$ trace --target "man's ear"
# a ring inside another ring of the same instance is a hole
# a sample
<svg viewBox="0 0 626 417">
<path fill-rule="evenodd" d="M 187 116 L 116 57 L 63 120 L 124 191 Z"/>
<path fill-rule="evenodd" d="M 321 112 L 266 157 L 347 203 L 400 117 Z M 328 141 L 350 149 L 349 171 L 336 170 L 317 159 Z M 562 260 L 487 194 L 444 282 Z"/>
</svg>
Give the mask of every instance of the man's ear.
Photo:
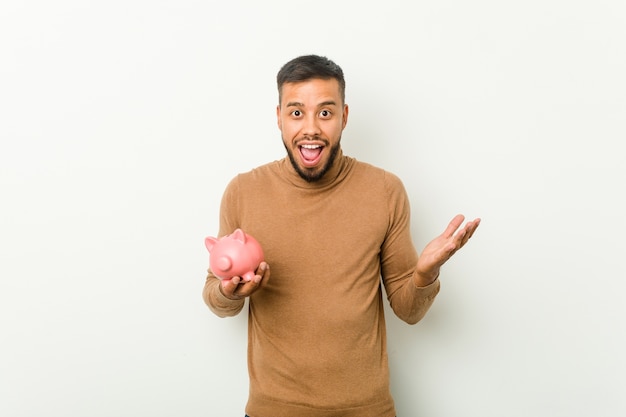
<svg viewBox="0 0 626 417">
<path fill-rule="evenodd" d="M 276 111 L 277 119 L 277 125 L 280 130 L 282 130 L 281 112 L 280 105 L 277 105 Z"/>
<path fill-rule="evenodd" d="M 348 119 L 349 109 L 348 105 L 346 104 L 344 104 L 343 111 L 343 121 L 342 130 L 346 127 Z"/>
</svg>

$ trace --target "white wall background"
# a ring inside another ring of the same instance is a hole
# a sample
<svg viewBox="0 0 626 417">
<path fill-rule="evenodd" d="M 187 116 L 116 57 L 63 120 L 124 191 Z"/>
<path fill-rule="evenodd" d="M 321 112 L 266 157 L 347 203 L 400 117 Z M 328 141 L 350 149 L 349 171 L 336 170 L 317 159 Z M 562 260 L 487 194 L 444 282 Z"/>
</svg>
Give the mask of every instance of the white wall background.
<svg viewBox="0 0 626 417">
<path fill-rule="evenodd" d="M 441 294 L 426 318 L 413 328 L 388 315 L 392 381 L 399 417 L 492 417 L 623 416 L 626 412 L 625 308 L 624 143 L 626 136 L 626 4 L 620 0 L 438 1 L 338 2 L 145 0 L 105 1 L 21 1 L 0 5 L 0 416 L 132 416 L 242 416 L 246 399 L 246 316 L 218 320 L 200 299 L 209 257 L 202 239 L 217 232 L 219 199 L 227 182 L 236 173 L 284 156 L 275 120 L 275 74 L 284 62 L 303 53 L 319 53 L 334 59 L 346 71 L 350 121 L 343 140 L 345 153 L 397 173 L 405 182 L 413 207 L 413 231 L 418 248 L 440 232 L 457 211 L 484 220 L 473 241 L 444 268 Z"/>
</svg>

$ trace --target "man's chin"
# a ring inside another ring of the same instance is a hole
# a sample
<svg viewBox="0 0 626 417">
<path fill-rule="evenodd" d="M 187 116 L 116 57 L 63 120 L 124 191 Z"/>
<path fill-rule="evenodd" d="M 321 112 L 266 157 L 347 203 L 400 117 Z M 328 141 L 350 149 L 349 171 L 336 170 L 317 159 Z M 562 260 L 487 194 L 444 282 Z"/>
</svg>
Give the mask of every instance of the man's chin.
<svg viewBox="0 0 626 417">
<path fill-rule="evenodd" d="M 302 178 L 308 182 L 314 182 L 318 181 L 323 177 L 327 170 L 322 167 L 303 167 L 299 164 L 296 168 L 296 170 L 300 176 Z"/>
</svg>

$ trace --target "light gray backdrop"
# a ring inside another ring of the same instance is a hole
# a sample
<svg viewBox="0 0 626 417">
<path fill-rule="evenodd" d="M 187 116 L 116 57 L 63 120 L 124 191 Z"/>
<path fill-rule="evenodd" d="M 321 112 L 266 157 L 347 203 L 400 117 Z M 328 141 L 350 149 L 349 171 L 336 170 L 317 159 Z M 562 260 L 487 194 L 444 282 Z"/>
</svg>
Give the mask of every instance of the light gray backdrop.
<svg viewBox="0 0 626 417">
<path fill-rule="evenodd" d="M 232 175 L 284 156 L 275 119 L 275 74 L 284 62 L 302 53 L 329 55 L 345 69 L 350 118 L 343 140 L 345 153 L 397 173 L 404 181 L 412 202 L 412 231 L 419 250 L 458 212 L 484 220 L 475 238 L 443 269 L 441 294 L 424 321 L 409 327 L 388 313 L 392 383 L 399 417 L 554 417 L 623 416 L 626 412 L 625 315 L 624 141 L 626 137 L 626 7 L 623 1 L 431 1 L 337 2 L 144 0 L 55 2 L 24 0 L 0 5 L 0 416 L 98 417 L 242 416 L 247 395 L 246 316 L 218 320 L 204 305 L 200 296 L 209 259 L 202 239 L 217 233 L 219 199 Z"/>
</svg>

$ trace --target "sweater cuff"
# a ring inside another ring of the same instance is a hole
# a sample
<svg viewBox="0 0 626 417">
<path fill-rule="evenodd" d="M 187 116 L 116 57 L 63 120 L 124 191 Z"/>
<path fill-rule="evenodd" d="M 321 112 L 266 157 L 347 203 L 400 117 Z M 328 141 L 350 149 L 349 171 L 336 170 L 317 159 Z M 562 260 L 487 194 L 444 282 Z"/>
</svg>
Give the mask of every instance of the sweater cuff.
<svg viewBox="0 0 626 417">
<path fill-rule="evenodd" d="M 227 297 L 222 293 L 220 280 L 216 278 L 208 277 L 204 289 L 204 298 L 206 303 L 213 312 L 220 317 L 224 317 L 233 316 L 239 313 L 242 309 L 245 303 L 245 299 L 238 300 L 234 300 Z"/>
<path fill-rule="evenodd" d="M 440 281 L 438 276 L 434 281 L 426 286 L 418 286 L 413 280 L 413 285 L 416 292 L 420 293 L 424 297 L 431 297 L 436 296 L 440 289 Z"/>
</svg>

